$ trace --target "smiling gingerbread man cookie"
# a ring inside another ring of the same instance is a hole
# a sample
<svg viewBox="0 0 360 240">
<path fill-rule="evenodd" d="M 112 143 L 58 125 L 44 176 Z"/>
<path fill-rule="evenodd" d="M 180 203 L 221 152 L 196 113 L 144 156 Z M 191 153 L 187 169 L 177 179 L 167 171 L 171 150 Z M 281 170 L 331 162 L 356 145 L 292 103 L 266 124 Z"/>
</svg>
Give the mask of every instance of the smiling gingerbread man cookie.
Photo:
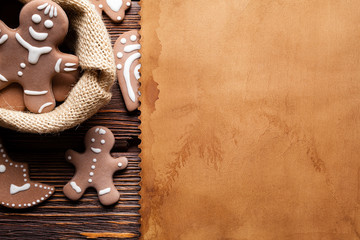
<svg viewBox="0 0 360 240">
<path fill-rule="evenodd" d="M 24 101 L 28 110 L 34 113 L 41 113 L 48 112 L 54 109 L 55 105 L 55 100 L 52 88 L 52 79 L 58 74 L 75 72 L 78 68 L 78 58 L 73 55 L 63 53 L 59 51 L 58 46 L 64 39 L 68 31 L 69 22 L 66 14 L 58 4 L 48 0 L 34 0 L 24 6 L 20 14 L 20 26 L 16 29 L 10 29 L 4 23 L 0 21 L 0 90 L 15 82 L 19 84 L 23 87 Z"/>
<path fill-rule="evenodd" d="M 39 204 L 49 198 L 54 192 L 54 188 L 50 186 L 41 183 L 33 182 L 29 179 L 29 172 L 28 167 L 26 163 L 16 162 L 12 161 L 7 154 L 0 139 L 0 205 L 10 208 L 19 209 L 28 208 Z"/>
<path fill-rule="evenodd" d="M 65 185 L 63 191 L 68 198 L 72 200 L 79 200 L 87 188 L 92 187 L 97 190 L 100 202 L 104 205 L 111 205 L 115 203 L 119 200 L 120 195 L 113 182 L 113 175 L 116 171 L 125 169 L 128 165 L 128 161 L 126 157 L 114 158 L 110 155 L 110 151 L 115 143 L 115 139 L 113 133 L 105 127 L 98 126 L 90 129 L 85 136 L 85 143 L 86 149 L 84 153 L 78 153 L 72 150 L 68 150 L 66 153 L 66 159 L 75 166 L 76 170 L 75 175 L 70 182 Z"/>
<path fill-rule="evenodd" d="M 109 16 L 111 20 L 117 23 L 119 23 L 123 20 L 125 15 L 125 11 L 130 8 L 131 4 L 131 0 L 90 0 L 90 1 L 97 12 L 101 15 L 103 10 L 108 16 Z"/>
</svg>

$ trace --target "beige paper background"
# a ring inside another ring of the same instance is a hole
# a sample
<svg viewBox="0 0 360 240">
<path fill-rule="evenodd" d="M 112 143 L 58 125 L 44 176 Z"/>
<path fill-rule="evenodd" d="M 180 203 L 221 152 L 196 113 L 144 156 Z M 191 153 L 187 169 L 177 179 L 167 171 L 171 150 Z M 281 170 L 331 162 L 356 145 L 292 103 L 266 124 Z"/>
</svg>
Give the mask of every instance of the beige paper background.
<svg viewBox="0 0 360 240">
<path fill-rule="evenodd" d="M 142 153 L 141 229 L 143 239 L 238 239 L 335 240 L 360 239 L 359 182 L 360 156 L 360 2 L 353 0 L 340 1 L 336 0 L 196 0 L 142 0 L 142 70 L 141 143 Z"/>
</svg>

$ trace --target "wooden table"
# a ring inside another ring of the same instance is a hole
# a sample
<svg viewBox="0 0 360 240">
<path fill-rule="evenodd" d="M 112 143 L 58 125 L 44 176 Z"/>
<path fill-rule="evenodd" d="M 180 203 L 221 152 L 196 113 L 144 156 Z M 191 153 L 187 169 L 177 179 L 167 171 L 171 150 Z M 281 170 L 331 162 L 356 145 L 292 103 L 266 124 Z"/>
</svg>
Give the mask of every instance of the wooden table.
<svg viewBox="0 0 360 240">
<path fill-rule="evenodd" d="M 75 128 L 56 135 L 39 135 L 18 133 L 7 129 L 0 129 L 0 135 L 11 158 L 16 161 L 26 162 L 30 164 L 30 177 L 34 180 L 55 186 L 56 192 L 50 199 L 41 205 L 31 209 L 15 211 L 0 207 L 0 239 L 72 239 L 95 238 L 124 239 L 137 239 L 139 235 L 139 202 L 140 162 L 138 145 L 140 141 L 138 137 L 140 133 L 139 127 L 140 121 L 138 120 L 139 112 L 128 113 L 125 108 L 118 84 L 112 88 L 113 97 L 110 103 L 89 120 Z M 114 183 L 122 195 L 117 205 L 110 207 L 105 207 L 100 204 L 95 189 L 89 189 L 79 202 L 71 202 L 65 197 L 61 188 L 70 180 L 74 173 L 74 167 L 65 161 L 64 154 L 67 149 L 71 148 L 77 151 L 84 151 L 83 140 L 86 130 L 96 125 L 106 126 L 112 130 L 116 138 L 116 144 L 112 151 L 114 156 L 126 156 L 130 160 L 127 170 L 114 174 Z M 138 13 L 140 9 L 138 2 L 134 1 L 122 24 L 113 24 L 105 14 L 104 19 L 113 43 L 121 33 L 134 29 L 140 29 Z M 18 17 L 11 11 L 19 11 L 22 5 L 15 1 L 8 1 L 9 7 L 5 10 L 11 14 L 10 18 Z M 0 19 L 4 16 L 5 8 L 0 13 Z"/>
</svg>

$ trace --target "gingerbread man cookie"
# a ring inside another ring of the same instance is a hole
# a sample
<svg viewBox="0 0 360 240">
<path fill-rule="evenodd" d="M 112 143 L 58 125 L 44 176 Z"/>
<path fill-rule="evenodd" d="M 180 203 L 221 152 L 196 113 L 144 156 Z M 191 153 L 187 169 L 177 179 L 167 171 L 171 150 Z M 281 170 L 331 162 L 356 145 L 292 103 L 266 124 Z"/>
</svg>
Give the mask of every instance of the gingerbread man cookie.
<svg viewBox="0 0 360 240">
<path fill-rule="evenodd" d="M 85 143 L 86 149 L 84 153 L 78 153 L 72 150 L 68 150 L 66 153 L 66 159 L 74 165 L 76 169 L 75 175 L 70 182 L 65 185 L 63 191 L 68 198 L 72 200 L 79 200 L 87 188 L 92 187 L 97 190 L 100 202 L 104 205 L 111 205 L 115 203 L 119 200 L 120 195 L 113 182 L 113 175 L 116 171 L 125 169 L 128 165 L 128 161 L 126 157 L 122 157 L 114 159 L 110 154 L 110 151 L 115 143 L 115 139 L 113 133 L 105 127 L 98 126 L 90 129 L 85 136 Z"/>
<path fill-rule="evenodd" d="M 39 204 L 49 198 L 54 192 L 54 188 L 50 186 L 40 183 L 30 181 L 29 177 L 29 173 L 28 166 L 26 163 L 15 162 L 11 160 L 5 151 L 2 144 L 0 139 L 0 205 L 10 208 L 19 209 L 28 208 Z"/>
<path fill-rule="evenodd" d="M 139 91 L 139 83 L 140 75 L 139 71 L 141 67 L 138 59 L 142 56 L 139 52 L 141 46 L 139 42 L 140 38 L 138 31 L 134 30 L 125 33 L 120 36 L 115 43 L 114 48 L 115 59 L 117 71 L 118 80 L 120 87 L 126 106 L 129 111 L 137 110 L 140 104 L 139 97 L 141 94 Z"/>
<path fill-rule="evenodd" d="M 90 1 L 97 12 L 101 15 L 103 10 L 109 17 L 110 17 L 113 22 L 119 23 L 123 20 L 125 15 L 125 11 L 130 8 L 131 4 L 131 0 L 90 0 Z"/>
<path fill-rule="evenodd" d="M 19 83 L 23 88 L 24 101 L 27 109 L 34 113 L 41 113 L 48 112 L 54 109 L 55 105 L 55 100 L 52 88 L 52 79 L 58 74 L 75 72 L 78 68 L 78 58 L 73 55 L 63 53 L 58 49 L 58 45 L 63 41 L 68 31 L 69 22 L 66 14 L 59 5 L 49 0 L 34 0 L 24 6 L 20 13 L 20 26 L 16 29 L 10 29 L 4 23 L 0 21 L 0 90 L 13 83 Z"/>
</svg>

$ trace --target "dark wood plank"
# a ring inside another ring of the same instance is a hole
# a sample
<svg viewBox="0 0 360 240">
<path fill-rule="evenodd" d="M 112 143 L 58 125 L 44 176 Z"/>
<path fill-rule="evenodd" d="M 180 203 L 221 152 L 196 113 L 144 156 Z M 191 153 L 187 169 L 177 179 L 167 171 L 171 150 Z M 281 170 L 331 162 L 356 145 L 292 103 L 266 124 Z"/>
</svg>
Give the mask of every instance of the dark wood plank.
<svg viewBox="0 0 360 240">
<path fill-rule="evenodd" d="M 0 239 L 79 239 L 88 238 L 111 239 L 136 239 L 140 236 L 139 227 L 139 202 L 140 162 L 138 145 L 140 141 L 138 137 L 140 133 L 139 126 L 140 122 L 138 118 L 140 112 L 130 113 L 126 111 L 117 82 L 112 89 L 113 97 L 110 103 L 89 120 L 75 128 L 59 134 L 52 134 L 42 135 L 18 133 L 11 130 L 0 128 L 0 135 L 9 154 L 13 160 L 30 163 L 30 175 L 32 179 L 55 186 L 56 192 L 49 200 L 41 205 L 31 209 L 15 211 L 0 207 Z M 100 204 L 94 189 L 89 189 L 81 200 L 77 202 L 72 202 L 67 199 L 62 192 L 62 187 L 72 178 L 74 171 L 73 166 L 65 161 L 64 156 L 65 151 L 70 148 L 80 151 L 84 150 L 83 137 L 87 130 L 96 125 L 102 125 L 111 129 L 115 135 L 116 143 L 112 153 L 116 156 L 125 156 L 129 158 L 129 166 L 125 171 L 116 173 L 114 177 L 115 184 L 122 195 L 117 205 L 106 208 Z M 109 31 L 113 44 L 121 33 L 134 29 L 140 29 L 139 22 L 140 18 L 138 14 L 140 7 L 136 0 L 121 24 L 113 24 L 108 17 L 104 15 L 104 21 Z M 14 1 L 9 1 L 9 7 L 14 6 L 9 13 L 18 11 L 19 4 Z M 0 10 L 0 19 L 4 16 Z M 13 15 L 7 15 L 11 20 Z"/>
</svg>

